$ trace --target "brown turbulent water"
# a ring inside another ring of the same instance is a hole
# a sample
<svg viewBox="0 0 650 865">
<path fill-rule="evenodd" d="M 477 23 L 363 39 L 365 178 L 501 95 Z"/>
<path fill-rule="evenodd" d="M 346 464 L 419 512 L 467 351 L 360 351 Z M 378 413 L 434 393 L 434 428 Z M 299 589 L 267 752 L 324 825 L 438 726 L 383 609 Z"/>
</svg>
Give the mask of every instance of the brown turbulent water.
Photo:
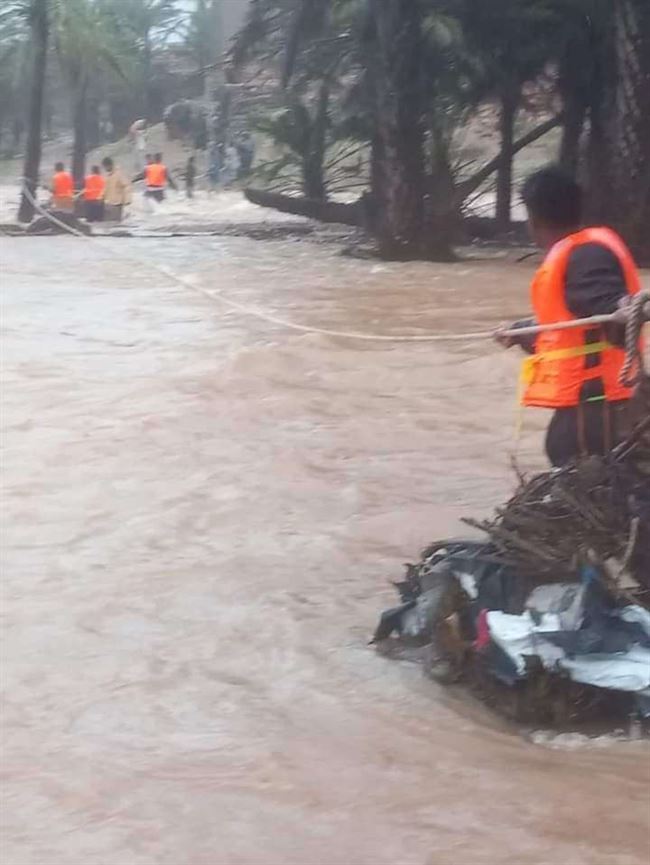
<svg viewBox="0 0 650 865">
<path fill-rule="evenodd" d="M 381 333 L 475 330 L 525 312 L 529 266 L 486 259 L 451 265 L 385 265 L 340 258 L 329 248 L 287 242 L 260 244 L 246 239 L 114 240 L 95 248 L 72 238 L 4 241 L 2 248 L 4 304 L 4 564 L 3 861 L 9 865 L 242 865 L 646 865 L 650 852 L 650 763 L 643 743 L 607 741 L 571 750 L 539 746 L 498 723 L 488 712 L 425 681 L 417 667 L 380 658 L 366 644 L 380 609 L 394 600 L 388 583 L 427 541 L 461 531 L 460 516 L 484 514 L 510 490 L 516 359 L 487 343 L 375 344 L 299 334 L 234 313 L 121 257 L 152 256 L 247 304 L 308 324 Z M 540 466 L 541 415 L 532 413 L 519 451 L 524 468 Z"/>
</svg>

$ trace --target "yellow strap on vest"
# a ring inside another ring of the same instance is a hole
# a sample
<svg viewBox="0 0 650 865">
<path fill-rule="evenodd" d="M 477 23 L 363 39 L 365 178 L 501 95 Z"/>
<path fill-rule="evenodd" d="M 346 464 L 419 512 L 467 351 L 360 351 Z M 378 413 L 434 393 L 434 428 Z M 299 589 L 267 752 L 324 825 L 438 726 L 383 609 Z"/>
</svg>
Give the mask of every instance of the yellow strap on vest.
<svg viewBox="0 0 650 865">
<path fill-rule="evenodd" d="M 540 361 L 551 360 L 562 360 L 599 353 L 614 347 L 607 341 L 600 342 L 574 347 L 561 349 L 535 354 L 525 358 L 522 362 L 517 395 L 518 408 L 515 432 L 515 442 L 517 446 L 521 438 L 523 423 L 524 398 L 527 387 L 531 384 L 534 379 L 536 366 Z"/>
<path fill-rule="evenodd" d="M 520 377 L 520 401 L 523 402 L 523 398 L 526 387 L 534 380 L 536 367 L 539 362 L 544 361 L 562 360 L 599 353 L 607 350 L 613 347 L 608 341 L 601 341 L 600 342 L 574 347 L 556 350 L 535 354 L 524 359 L 522 363 Z"/>
</svg>

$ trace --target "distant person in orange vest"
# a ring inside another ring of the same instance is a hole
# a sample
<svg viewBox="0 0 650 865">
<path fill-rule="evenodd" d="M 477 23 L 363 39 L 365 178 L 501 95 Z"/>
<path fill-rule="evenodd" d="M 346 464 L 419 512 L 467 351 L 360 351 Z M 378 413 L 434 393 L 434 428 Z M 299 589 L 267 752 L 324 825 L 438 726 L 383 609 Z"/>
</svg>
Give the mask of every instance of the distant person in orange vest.
<svg viewBox="0 0 650 865">
<path fill-rule="evenodd" d="M 632 422 L 629 409 L 632 391 L 618 381 L 625 355 L 623 325 L 612 323 L 540 333 L 537 337 L 514 339 L 496 334 L 497 340 L 507 347 L 517 343 L 533 356 L 525 362 L 523 378 L 525 385 L 523 404 L 555 410 L 545 438 L 547 455 L 554 466 L 563 466 L 581 456 L 606 453 L 626 437 Z M 550 166 L 530 176 L 522 188 L 522 198 L 528 212 L 530 233 L 547 255 L 532 282 L 531 297 L 535 320 L 515 323 L 514 327 L 535 324 L 548 324 L 613 313 L 640 290 L 640 276 L 632 255 L 619 235 L 607 227 L 582 227 L 582 190 L 576 181 L 559 167 Z"/>
<path fill-rule="evenodd" d="M 144 179 L 146 184 L 145 197 L 160 202 L 164 201 L 167 184 L 176 191 L 177 187 L 163 161 L 163 157 L 162 153 L 157 153 L 152 157 L 147 155 L 147 164 L 144 171 L 134 177 L 134 182 L 139 180 Z"/>
<path fill-rule="evenodd" d="M 51 204 L 56 209 L 72 212 L 74 208 L 74 182 L 71 174 L 65 170 L 64 163 L 58 161 L 55 165 L 55 169 L 52 181 L 52 199 Z"/>
<path fill-rule="evenodd" d="M 91 172 L 85 179 L 83 196 L 86 219 L 90 222 L 102 221 L 104 210 L 104 194 L 106 185 L 99 166 L 96 165 L 92 167 Z"/>
</svg>

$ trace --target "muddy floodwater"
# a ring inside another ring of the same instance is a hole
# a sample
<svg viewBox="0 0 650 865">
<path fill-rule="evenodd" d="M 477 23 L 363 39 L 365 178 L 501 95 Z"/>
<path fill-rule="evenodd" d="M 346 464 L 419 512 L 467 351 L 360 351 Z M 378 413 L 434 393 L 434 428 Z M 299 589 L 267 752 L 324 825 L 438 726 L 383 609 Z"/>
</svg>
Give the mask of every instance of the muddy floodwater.
<svg viewBox="0 0 650 865">
<path fill-rule="evenodd" d="M 480 707 L 425 680 L 418 667 L 381 658 L 367 644 L 380 610 L 395 600 L 389 583 L 429 540 L 465 532 L 460 517 L 486 515 L 511 489 L 517 358 L 487 342 L 413 343 L 364 342 L 298 332 L 237 312 L 126 257 L 157 261 L 248 307 L 306 325 L 381 334 L 472 331 L 527 312 L 526 286 L 532 266 L 492 258 L 442 266 L 383 264 L 340 257 L 331 247 L 285 241 L 261 243 L 242 238 L 114 239 L 95 244 L 67 237 L 4 240 L 1 245 L 4 339 L 3 706 L 3 863 L 16 865 L 647 865 L 650 854 L 650 760 L 645 743 L 605 740 L 570 748 L 573 740 L 536 744 Z M 524 469 L 540 468 L 543 413 L 528 413 L 519 452 Z"/>
</svg>

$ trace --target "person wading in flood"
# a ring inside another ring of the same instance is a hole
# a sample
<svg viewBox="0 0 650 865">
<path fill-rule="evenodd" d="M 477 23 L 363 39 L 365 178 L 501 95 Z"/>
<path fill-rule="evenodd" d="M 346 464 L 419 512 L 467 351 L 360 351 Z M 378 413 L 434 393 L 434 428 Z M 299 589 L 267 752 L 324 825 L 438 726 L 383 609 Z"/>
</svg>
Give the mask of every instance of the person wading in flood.
<svg viewBox="0 0 650 865">
<path fill-rule="evenodd" d="M 84 199 L 84 206 L 86 219 L 91 222 L 101 221 L 103 219 L 104 207 L 104 201 L 105 181 L 101 174 L 100 166 L 96 165 L 91 168 L 91 173 L 85 178 L 83 195 Z"/>
<path fill-rule="evenodd" d="M 74 182 L 72 176 L 69 172 L 65 171 L 65 167 L 63 162 L 57 162 L 52 180 L 52 206 L 56 209 L 72 212 L 74 208 Z"/>
<path fill-rule="evenodd" d="M 611 324 L 545 332 L 535 337 L 504 337 L 497 332 L 496 341 L 507 347 L 517 344 L 532 355 L 524 365 L 524 405 L 555 409 L 546 437 L 546 452 L 553 466 L 562 466 L 582 455 L 605 453 L 625 438 L 630 429 L 629 402 L 633 391 L 618 382 L 624 359 L 622 325 Z M 615 312 L 621 303 L 640 290 L 640 276 L 632 256 L 622 240 L 613 230 L 603 227 L 581 228 L 582 190 L 575 180 L 558 167 L 550 166 L 530 175 L 522 188 L 522 199 L 527 209 L 531 236 L 547 254 L 532 283 L 531 294 L 535 320 L 515 323 L 514 327 L 532 324 L 549 324 Z"/>
<path fill-rule="evenodd" d="M 106 175 L 104 195 L 105 217 L 107 221 L 121 221 L 124 207 L 131 203 L 131 188 L 128 181 L 120 169 L 116 167 L 111 157 L 105 157 L 102 162 Z"/>
<path fill-rule="evenodd" d="M 162 153 L 156 153 L 154 157 L 147 156 L 147 164 L 144 171 L 134 177 L 134 182 L 144 179 L 146 184 L 145 197 L 161 202 L 164 200 L 166 186 L 168 185 L 175 190 L 177 189 L 176 185 L 168 170 L 163 162 L 163 157 Z"/>
</svg>

